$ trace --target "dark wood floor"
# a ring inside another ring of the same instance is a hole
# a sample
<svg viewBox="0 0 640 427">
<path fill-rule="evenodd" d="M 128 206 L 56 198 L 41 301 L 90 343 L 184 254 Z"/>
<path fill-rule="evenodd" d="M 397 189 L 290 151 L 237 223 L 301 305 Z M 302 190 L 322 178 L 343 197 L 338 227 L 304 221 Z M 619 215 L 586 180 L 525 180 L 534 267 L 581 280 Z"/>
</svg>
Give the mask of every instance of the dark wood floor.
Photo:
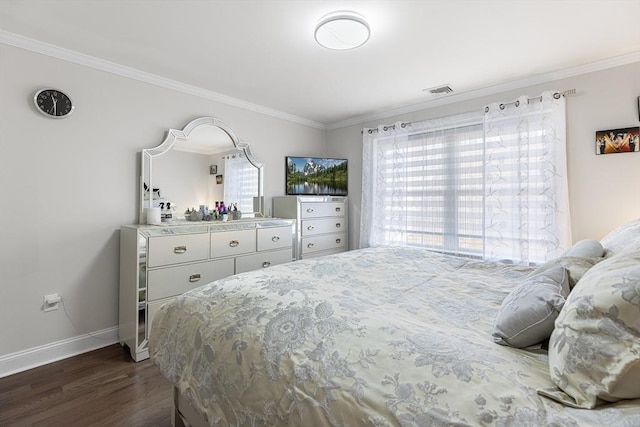
<svg viewBox="0 0 640 427">
<path fill-rule="evenodd" d="M 0 426 L 171 426 L 171 385 L 160 373 L 158 368 L 148 360 L 136 363 L 132 361 L 127 349 L 116 344 L 107 347 L 0 379 Z"/>
</svg>

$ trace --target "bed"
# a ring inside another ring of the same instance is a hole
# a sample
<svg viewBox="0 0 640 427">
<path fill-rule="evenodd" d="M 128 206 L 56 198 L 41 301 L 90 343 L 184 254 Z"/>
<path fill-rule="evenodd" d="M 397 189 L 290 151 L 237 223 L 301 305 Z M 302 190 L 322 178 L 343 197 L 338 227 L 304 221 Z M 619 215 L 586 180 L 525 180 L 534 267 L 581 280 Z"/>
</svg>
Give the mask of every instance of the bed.
<svg viewBox="0 0 640 427">
<path fill-rule="evenodd" d="M 176 425 L 251 426 L 640 426 L 640 219 L 621 226 L 595 244 L 597 254 L 576 245 L 563 256 L 541 266 L 527 267 L 443 255 L 416 248 L 384 247 L 363 249 L 271 267 L 267 270 L 239 274 L 196 288 L 164 306 L 155 317 L 150 342 L 150 357 L 174 387 L 174 417 Z"/>
</svg>

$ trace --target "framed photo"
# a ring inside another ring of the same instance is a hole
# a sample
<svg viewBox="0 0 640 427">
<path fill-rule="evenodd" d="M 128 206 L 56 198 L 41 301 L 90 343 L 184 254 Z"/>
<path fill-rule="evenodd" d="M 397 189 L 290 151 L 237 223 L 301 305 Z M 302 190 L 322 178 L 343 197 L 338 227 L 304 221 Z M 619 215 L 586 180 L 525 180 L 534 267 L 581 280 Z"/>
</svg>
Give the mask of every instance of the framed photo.
<svg viewBox="0 0 640 427">
<path fill-rule="evenodd" d="M 210 175 L 216 175 L 217 173 L 217 165 L 210 165 Z"/>
<path fill-rule="evenodd" d="M 223 175 L 216 175 L 216 184 L 222 184 L 223 182 Z"/>
<path fill-rule="evenodd" d="M 637 97 L 638 111 L 638 118 L 640 122 L 640 96 Z"/>
<path fill-rule="evenodd" d="M 606 130 L 596 132 L 595 141 L 596 154 L 605 154 L 631 152 L 635 152 L 640 151 L 640 127 L 631 127 L 629 128 L 625 128 Z"/>
</svg>

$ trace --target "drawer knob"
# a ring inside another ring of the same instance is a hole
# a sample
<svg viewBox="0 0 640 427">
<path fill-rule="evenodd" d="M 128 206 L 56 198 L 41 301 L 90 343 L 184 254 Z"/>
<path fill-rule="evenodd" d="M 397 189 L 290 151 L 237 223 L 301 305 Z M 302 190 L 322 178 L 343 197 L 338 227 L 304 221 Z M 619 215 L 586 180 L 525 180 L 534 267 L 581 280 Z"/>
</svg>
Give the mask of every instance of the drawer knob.
<svg viewBox="0 0 640 427">
<path fill-rule="evenodd" d="M 314 212 L 314 209 L 310 208 L 307 208 L 307 212 L 310 213 Z"/>
<path fill-rule="evenodd" d="M 187 247 L 185 246 L 177 246 L 175 247 L 174 248 L 174 253 L 178 254 L 182 254 L 186 253 L 187 249 Z"/>
<path fill-rule="evenodd" d="M 262 267 L 265 268 L 269 267 L 271 264 L 271 262 L 269 261 L 265 261 L 262 263 Z"/>
<path fill-rule="evenodd" d="M 336 207 L 335 210 L 336 212 L 340 212 L 341 210 L 341 208 L 340 207 Z"/>
<path fill-rule="evenodd" d="M 337 223 L 335 224 L 336 228 L 340 228 L 341 227 L 341 223 Z"/>
<path fill-rule="evenodd" d="M 239 245 L 239 241 L 237 240 L 233 240 L 229 242 L 229 246 L 232 247 L 237 247 Z"/>
<path fill-rule="evenodd" d="M 280 237 L 278 236 L 273 236 L 271 240 L 274 242 L 276 242 L 280 240 Z"/>
<path fill-rule="evenodd" d="M 311 248 L 315 245 L 312 243 L 308 243 L 307 247 L 310 248 Z"/>
<path fill-rule="evenodd" d="M 307 229 L 309 230 L 313 230 L 314 228 L 314 226 L 308 226 Z"/>
<path fill-rule="evenodd" d="M 341 239 L 337 238 L 339 239 L 336 239 L 336 243 L 339 244 L 341 243 Z"/>
<path fill-rule="evenodd" d="M 192 282 L 198 282 L 201 278 L 201 274 L 194 274 L 189 276 L 189 281 Z"/>
</svg>

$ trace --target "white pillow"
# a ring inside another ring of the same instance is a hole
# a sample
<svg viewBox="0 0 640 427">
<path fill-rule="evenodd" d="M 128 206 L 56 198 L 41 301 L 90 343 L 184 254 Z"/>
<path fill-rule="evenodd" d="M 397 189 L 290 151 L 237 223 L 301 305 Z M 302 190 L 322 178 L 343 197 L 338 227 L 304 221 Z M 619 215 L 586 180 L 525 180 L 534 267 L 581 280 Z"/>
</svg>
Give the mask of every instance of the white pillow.
<svg viewBox="0 0 640 427">
<path fill-rule="evenodd" d="M 554 327 L 554 322 L 563 306 L 570 291 L 568 275 L 566 269 L 560 266 L 555 266 L 527 278 L 522 282 L 505 298 L 497 315 L 492 335 L 495 343 L 521 348 L 528 347 L 539 343 L 550 337 Z"/>
<path fill-rule="evenodd" d="M 602 245 L 599 241 L 590 239 L 584 239 L 574 244 L 563 256 L 583 257 L 594 258 L 603 257 L 604 249 Z"/>
</svg>

